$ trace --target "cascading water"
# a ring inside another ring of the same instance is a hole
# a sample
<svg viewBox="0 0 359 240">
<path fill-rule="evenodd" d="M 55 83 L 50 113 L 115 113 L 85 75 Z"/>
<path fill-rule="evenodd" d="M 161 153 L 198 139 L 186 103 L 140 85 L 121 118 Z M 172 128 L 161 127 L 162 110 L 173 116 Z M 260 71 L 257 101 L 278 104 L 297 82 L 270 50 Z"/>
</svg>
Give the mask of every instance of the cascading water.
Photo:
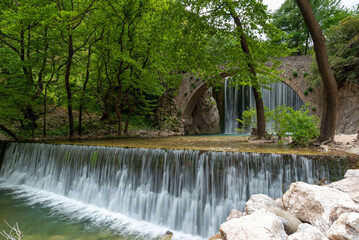
<svg viewBox="0 0 359 240">
<path fill-rule="evenodd" d="M 236 134 L 235 128 L 238 128 L 239 125 L 236 119 L 241 117 L 242 113 L 248 108 L 256 106 L 253 94 L 252 88 L 247 86 L 243 87 L 236 88 L 230 85 L 230 78 L 225 79 L 225 111 L 224 134 Z M 295 91 L 292 90 L 289 86 L 282 82 L 274 83 L 269 85 L 269 88 L 262 88 L 262 96 L 264 105 L 271 110 L 275 109 L 277 106 L 284 105 L 291 107 L 296 110 L 298 110 L 303 106 L 303 102 Z"/>
<path fill-rule="evenodd" d="M 59 212 L 66 213 L 73 219 L 88 219 L 95 223 L 105 223 L 118 230 L 141 234 L 151 238 L 168 230 L 174 231 L 174 239 L 196 239 L 207 238 L 218 232 L 219 225 L 225 220 L 230 210 L 234 208 L 243 210 L 245 201 L 253 194 L 262 193 L 277 198 L 281 196 L 283 185 L 286 190 L 292 181 L 302 181 L 312 183 L 314 178 L 320 179 L 328 176 L 328 163 L 311 160 L 304 157 L 293 155 L 264 154 L 232 152 L 206 152 L 194 151 L 83 146 L 11 143 L 6 148 L 0 173 L 0 188 L 8 188 L 14 190 L 18 196 L 28 199 L 29 204 L 42 204 Z"/>
</svg>

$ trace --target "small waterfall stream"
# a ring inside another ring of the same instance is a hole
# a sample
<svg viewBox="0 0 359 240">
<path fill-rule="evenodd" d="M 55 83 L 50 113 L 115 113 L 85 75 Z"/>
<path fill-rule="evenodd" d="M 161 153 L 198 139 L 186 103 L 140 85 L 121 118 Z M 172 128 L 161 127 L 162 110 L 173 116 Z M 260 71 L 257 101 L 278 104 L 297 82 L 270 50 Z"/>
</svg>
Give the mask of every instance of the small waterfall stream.
<svg viewBox="0 0 359 240">
<path fill-rule="evenodd" d="M 65 212 L 74 219 L 89 219 L 95 222 L 113 223 L 115 228 L 147 235 L 153 237 L 167 230 L 174 231 L 174 239 L 185 239 L 208 238 L 218 232 L 219 225 L 225 220 L 230 210 L 234 208 L 243 210 L 244 204 L 251 194 L 262 193 L 267 194 L 273 198 L 282 196 L 282 184 L 285 190 L 292 181 L 302 181 L 312 183 L 314 178 L 320 179 L 329 176 L 328 163 L 311 160 L 303 156 L 230 152 L 208 152 L 176 150 L 125 148 L 107 147 L 12 143 L 0 155 L 4 155 L 0 173 L 0 188 L 14 189 L 18 195 L 27 199 L 30 204 L 42 204 L 52 208 L 56 211 Z"/>
<path fill-rule="evenodd" d="M 235 128 L 238 128 L 238 122 L 236 119 L 241 117 L 242 113 L 248 108 L 256 106 L 253 94 L 252 88 L 247 86 L 243 87 L 236 88 L 230 85 L 230 78 L 225 79 L 225 110 L 224 133 L 227 134 L 236 134 Z M 274 83 L 269 85 L 269 89 L 262 88 L 262 95 L 263 101 L 265 106 L 272 110 L 281 105 L 286 105 L 298 110 L 303 106 L 303 102 L 295 91 L 292 90 L 289 86 L 282 82 Z"/>
</svg>

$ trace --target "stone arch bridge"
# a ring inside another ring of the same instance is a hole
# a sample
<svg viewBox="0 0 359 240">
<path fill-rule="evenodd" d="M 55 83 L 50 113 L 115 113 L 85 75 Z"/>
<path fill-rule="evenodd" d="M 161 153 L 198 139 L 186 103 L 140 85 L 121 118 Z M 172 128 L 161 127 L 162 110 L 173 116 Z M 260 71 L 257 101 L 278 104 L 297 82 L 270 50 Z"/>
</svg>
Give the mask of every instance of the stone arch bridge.
<svg viewBox="0 0 359 240">
<path fill-rule="evenodd" d="M 282 81 L 295 91 L 304 103 L 311 103 L 310 110 L 314 113 L 321 117 L 320 109 L 319 107 L 321 102 L 321 94 L 317 94 L 315 89 L 313 92 L 308 91 L 309 86 L 304 77 L 310 73 L 310 68 L 311 56 L 292 56 L 292 57 L 281 58 L 282 64 L 279 70 L 283 71 L 281 75 Z M 182 119 L 186 120 L 191 119 L 191 115 L 195 107 L 199 100 L 208 89 L 208 85 L 202 80 L 188 74 L 184 76 L 177 95 L 175 99 L 182 113 Z"/>
</svg>

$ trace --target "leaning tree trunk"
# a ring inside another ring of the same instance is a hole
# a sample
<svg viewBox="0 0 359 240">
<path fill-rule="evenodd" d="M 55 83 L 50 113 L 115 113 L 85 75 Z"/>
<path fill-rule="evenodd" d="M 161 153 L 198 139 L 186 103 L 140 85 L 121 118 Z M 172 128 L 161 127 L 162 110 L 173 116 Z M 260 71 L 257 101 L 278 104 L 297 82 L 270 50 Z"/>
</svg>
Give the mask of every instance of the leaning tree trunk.
<svg viewBox="0 0 359 240">
<path fill-rule="evenodd" d="M 338 89 L 336 81 L 333 74 L 328 60 L 328 56 L 324 37 L 319 24 L 316 19 L 311 7 L 307 0 L 296 0 L 297 3 L 301 11 L 303 17 L 308 27 L 313 40 L 315 53 L 318 67 L 323 82 L 324 88 L 324 97 L 323 112 L 321 121 L 320 132 L 320 140 L 323 141 L 330 140 L 334 140 L 334 138 L 337 120 L 338 101 Z"/>
<path fill-rule="evenodd" d="M 5 132 L 17 141 L 21 140 L 20 139 L 16 134 L 6 127 L 4 125 L 0 124 L 0 130 L 4 131 Z"/>
<path fill-rule="evenodd" d="M 259 139 L 265 137 L 265 116 L 263 100 L 261 96 L 260 90 L 258 85 L 254 81 L 254 85 L 252 82 L 252 86 L 256 105 L 257 123 L 257 136 Z M 250 59 L 250 53 L 246 38 L 244 34 L 243 35 L 243 30 L 239 17 L 235 15 L 234 11 L 230 11 L 231 15 L 234 20 L 236 25 L 240 32 L 241 42 L 241 46 L 242 50 L 246 53 L 249 59 Z M 250 60 L 248 62 L 248 66 L 250 69 L 255 81 L 257 79 L 255 70 Z"/>
</svg>

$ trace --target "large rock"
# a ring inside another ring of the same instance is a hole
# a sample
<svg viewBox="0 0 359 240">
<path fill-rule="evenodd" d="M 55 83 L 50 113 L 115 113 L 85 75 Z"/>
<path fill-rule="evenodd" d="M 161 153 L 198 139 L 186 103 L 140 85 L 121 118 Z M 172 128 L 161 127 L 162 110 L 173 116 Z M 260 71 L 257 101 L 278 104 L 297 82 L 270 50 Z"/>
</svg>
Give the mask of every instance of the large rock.
<svg viewBox="0 0 359 240">
<path fill-rule="evenodd" d="M 346 193 L 358 204 L 359 204 L 359 177 L 348 177 L 350 178 L 345 178 L 339 181 L 331 183 L 328 187 L 334 188 Z"/>
<path fill-rule="evenodd" d="M 338 219 L 341 214 L 348 212 L 359 212 L 359 206 L 352 200 L 348 194 L 333 188 L 307 184 L 302 182 L 297 182 L 292 184 L 291 184 L 289 189 L 283 196 L 283 204 L 285 209 L 303 221 L 311 223 L 312 225 L 316 227 L 324 233 L 327 231 L 334 221 Z"/>
<path fill-rule="evenodd" d="M 219 117 L 219 113 L 217 107 L 216 102 L 212 96 L 212 90 L 208 89 L 199 100 L 194 109 L 192 113 L 190 123 L 186 130 L 186 134 L 200 134 L 198 135 L 207 134 L 217 134 L 220 132 L 219 123 L 220 118 Z"/>
<path fill-rule="evenodd" d="M 345 213 L 341 215 L 340 216 L 333 224 L 329 229 L 326 234 L 329 239 L 332 240 L 358 240 L 359 238 L 359 213 L 355 213 L 353 212 L 351 213 Z"/>
<path fill-rule="evenodd" d="M 254 212 L 263 208 L 275 207 L 279 207 L 279 205 L 270 197 L 264 194 L 255 194 L 250 197 L 250 198 L 245 204 L 245 210 L 246 214 L 250 214 Z"/>
<path fill-rule="evenodd" d="M 359 177 L 359 169 L 348 169 L 345 174 L 344 177 L 344 178 Z"/>
<path fill-rule="evenodd" d="M 254 194 L 256 195 L 252 195 L 245 205 L 245 211 L 248 215 L 256 211 L 261 209 L 265 209 L 279 217 L 280 217 L 286 220 L 283 223 L 287 234 L 291 234 L 297 231 L 298 226 L 301 224 L 301 221 L 296 217 L 291 214 L 290 213 L 283 210 L 279 207 L 278 203 L 268 196 L 263 194 Z"/>
<path fill-rule="evenodd" d="M 226 220 L 228 221 L 235 218 L 239 218 L 243 216 L 243 213 L 240 211 L 236 209 L 232 209 L 230 212 L 230 213 Z"/>
<path fill-rule="evenodd" d="M 288 236 L 287 240 L 328 240 L 328 239 L 320 230 L 309 224 L 304 223 L 299 225 L 297 232 L 289 236 Z"/>
<path fill-rule="evenodd" d="M 244 216 L 240 218 L 236 218 L 231 220 L 224 223 L 220 226 L 220 230 L 223 240 L 252 240 L 256 239 L 277 240 L 286 240 L 287 234 L 285 233 L 283 224 L 281 219 L 272 213 L 264 209 L 255 212 L 249 215 Z"/>
</svg>

